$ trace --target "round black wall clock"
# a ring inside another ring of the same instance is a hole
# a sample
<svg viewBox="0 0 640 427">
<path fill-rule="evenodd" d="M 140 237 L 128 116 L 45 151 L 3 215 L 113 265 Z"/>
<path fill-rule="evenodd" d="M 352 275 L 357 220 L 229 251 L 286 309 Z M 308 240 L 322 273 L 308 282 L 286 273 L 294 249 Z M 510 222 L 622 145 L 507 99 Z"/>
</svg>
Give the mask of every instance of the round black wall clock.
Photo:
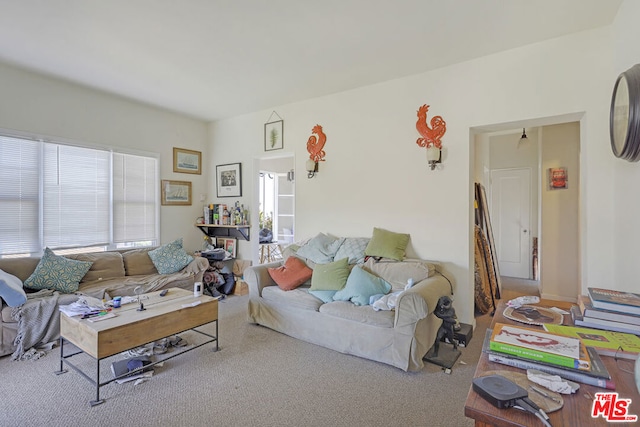
<svg viewBox="0 0 640 427">
<path fill-rule="evenodd" d="M 610 110 L 610 137 L 612 150 L 615 156 L 633 162 L 640 160 L 640 64 L 636 64 L 631 68 L 619 75 L 616 81 L 613 92 Z"/>
</svg>

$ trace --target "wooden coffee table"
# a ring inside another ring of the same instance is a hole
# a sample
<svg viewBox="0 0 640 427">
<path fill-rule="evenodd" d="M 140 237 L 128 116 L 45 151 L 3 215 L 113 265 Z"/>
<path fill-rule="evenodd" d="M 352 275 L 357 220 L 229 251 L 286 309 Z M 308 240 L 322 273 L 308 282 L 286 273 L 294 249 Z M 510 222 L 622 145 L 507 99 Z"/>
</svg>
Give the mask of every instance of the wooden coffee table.
<svg viewBox="0 0 640 427">
<path fill-rule="evenodd" d="M 116 317 L 94 322 L 78 317 L 70 317 L 63 313 L 60 314 L 60 370 L 56 374 L 68 372 L 63 367 L 64 362 L 96 386 L 96 400 L 90 401 L 91 407 L 104 402 L 99 397 L 99 388 L 123 376 L 100 383 L 100 360 L 142 345 L 189 330 L 192 330 L 209 338 L 200 344 L 186 347 L 187 349 L 163 358 L 156 364 L 212 342 L 216 343 L 214 351 L 218 351 L 218 300 L 209 296 L 194 297 L 193 292 L 177 288 L 171 288 L 165 296 L 161 297 L 159 291 L 141 295 L 141 300 L 146 310 L 138 311 L 139 304 L 131 303 L 112 310 Z M 97 367 L 95 380 L 88 376 L 68 359 L 82 352 L 95 359 Z M 211 322 L 216 322 L 215 336 L 195 329 Z M 64 340 L 73 344 L 81 350 L 70 354 L 64 354 Z M 183 305 L 199 302 L 198 305 L 186 307 Z"/>
<path fill-rule="evenodd" d="M 550 422 L 554 427 L 565 426 L 600 426 L 611 425 L 602 417 L 592 418 L 591 414 L 595 394 L 614 391 L 618 393 L 620 399 L 631 399 L 627 414 L 640 416 L 640 396 L 636 388 L 633 374 L 624 372 L 619 368 L 630 369 L 633 373 L 634 365 L 633 361 L 623 359 L 618 362 L 612 357 L 602 356 L 603 361 L 607 368 L 616 386 L 616 390 L 609 390 L 580 383 L 580 388 L 577 393 L 570 395 L 563 395 L 564 405 L 560 410 L 548 414 L 550 418 Z M 475 426 L 543 426 L 542 422 L 533 415 L 513 408 L 509 409 L 498 409 L 480 396 L 470 387 L 465 406 L 465 416 L 475 419 Z M 485 371 L 501 370 L 525 373 L 524 370 L 488 361 L 487 353 L 482 353 L 478 362 L 474 378 L 481 377 Z M 501 301 L 498 305 L 490 329 L 496 322 L 528 326 L 503 317 L 503 313 L 506 307 L 506 301 Z M 542 299 L 538 305 L 545 307 L 558 307 L 569 311 L 571 303 Z M 571 315 L 564 315 L 564 324 L 572 324 Z"/>
</svg>

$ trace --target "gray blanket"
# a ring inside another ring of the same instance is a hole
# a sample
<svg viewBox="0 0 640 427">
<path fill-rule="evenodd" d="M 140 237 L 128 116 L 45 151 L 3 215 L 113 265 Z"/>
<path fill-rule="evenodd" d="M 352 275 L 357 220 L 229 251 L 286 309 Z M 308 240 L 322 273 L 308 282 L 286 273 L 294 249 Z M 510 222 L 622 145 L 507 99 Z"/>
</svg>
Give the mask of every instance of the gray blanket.
<svg viewBox="0 0 640 427">
<path fill-rule="evenodd" d="M 53 292 L 53 294 L 30 299 L 24 304 L 18 307 L 13 308 L 11 314 L 12 318 L 18 322 L 18 329 L 16 338 L 14 342 L 16 349 L 12 356 L 12 360 L 21 360 L 36 359 L 45 353 L 37 350 L 37 347 L 53 343 L 60 337 L 60 318 L 59 305 L 64 305 L 72 303 L 78 299 L 78 295 L 72 294 L 61 294 L 57 292 Z"/>
</svg>

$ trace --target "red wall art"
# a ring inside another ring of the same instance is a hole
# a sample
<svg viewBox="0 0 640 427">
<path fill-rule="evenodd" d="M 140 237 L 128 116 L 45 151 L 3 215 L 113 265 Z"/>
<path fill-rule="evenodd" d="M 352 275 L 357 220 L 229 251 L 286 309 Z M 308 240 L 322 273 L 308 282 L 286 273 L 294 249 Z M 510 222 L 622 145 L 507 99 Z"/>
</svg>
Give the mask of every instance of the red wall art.
<svg viewBox="0 0 640 427">
<path fill-rule="evenodd" d="M 416 143 L 421 147 L 425 147 L 428 148 L 433 146 L 441 150 L 442 146 L 441 138 L 445 135 L 446 130 L 446 123 L 441 116 L 433 116 L 430 121 L 430 127 L 427 121 L 427 113 L 430 106 L 425 104 L 420 107 L 417 111 L 417 115 L 418 119 L 416 123 L 416 128 L 421 137 L 417 139 Z"/>
</svg>

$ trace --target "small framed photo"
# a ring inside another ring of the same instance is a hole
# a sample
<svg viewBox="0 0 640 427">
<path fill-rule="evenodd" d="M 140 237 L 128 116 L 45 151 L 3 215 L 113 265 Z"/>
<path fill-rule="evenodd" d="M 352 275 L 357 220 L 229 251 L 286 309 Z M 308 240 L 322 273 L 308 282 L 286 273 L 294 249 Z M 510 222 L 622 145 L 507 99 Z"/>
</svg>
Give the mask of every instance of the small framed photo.
<svg viewBox="0 0 640 427">
<path fill-rule="evenodd" d="M 283 149 L 283 119 L 278 121 L 271 122 L 264 124 L 264 137 L 265 151 L 269 151 L 274 150 Z"/>
<path fill-rule="evenodd" d="M 196 174 L 201 174 L 202 152 L 197 151 L 173 147 L 173 172 Z"/>
<path fill-rule="evenodd" d="M 222 248 L 229 254 L 228 256 L 232 258 L 236 258 L 237 250 L 237 239 L 233 238 L 217 238 L 217 246 Z"/>
<path fill-rule="evenodd" d="M 192 183 L 187 181 L 181 181 L 161 180 L 161 205 L 192 205 Z"/>
<path fill-rule="evenodd" d="M 564 189 L 568 189 L 568 183 L 567 168 L 563 167 L 556 168 L 548 168 L 549 174 L 549 189 L 551 190 Z"/>
<path fill-rule="evenodd" d="M 235 164 L 216 165 L 217 187 L 217 197 L 238 197 L 242 196 L 241 167 L 241 163 L 233 163 Z"/>
</svg>

